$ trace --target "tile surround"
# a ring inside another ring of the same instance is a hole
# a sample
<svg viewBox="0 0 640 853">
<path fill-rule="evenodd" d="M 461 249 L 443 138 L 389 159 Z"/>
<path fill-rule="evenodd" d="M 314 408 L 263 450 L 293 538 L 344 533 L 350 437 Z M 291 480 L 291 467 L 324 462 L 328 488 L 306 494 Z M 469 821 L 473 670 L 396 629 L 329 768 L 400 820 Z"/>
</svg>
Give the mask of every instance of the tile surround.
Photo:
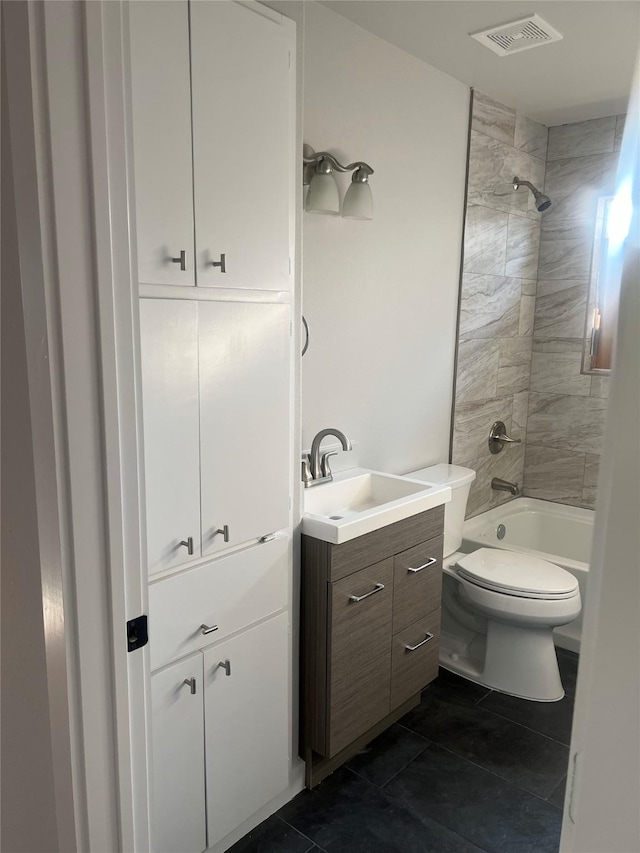
<svg viewBox="0 0 640 853">
<path fill-rule="evenodd" d="M 583 505 L 591 508 L 595 508 L 596 496 L 596 492 L 598 481 L 600 460 L 600 456 L 595 454 L 586 454 L 582 494 L 582 501 Z"/>
<path fill-rule="evenodd" d="M 616 116 L 609 116 L 604 118 L 557 126 L 549 128 L 547 160 L 552 161 L 560 159 L 612 152 L 614 147 L 614 142 L 616 131 Z"/>
<path fill-rule="evenodd" d="M 518 328 L 518 335 L 532 337 L 534 328 L 536 297 L 532 296 L 522 295 L 520 303 L 520 312 Z"/>
<path fill-rule="evenodd" d="M 540 244 L 540 226 L 538 222 L 514 215 L 508 215 L 508 230 L 506 242 L 506 264 L 504 272 L 508 276 L 529 279 L 536 277 L 538 262 L 538 256 Z"/>
<path fill-rule="evenodd" d="M 598 197 L 613 193 L 624 115 L 550 129 L 545 182 L 545 191 L 554 202 L 542 220 L 533 349 L 531 369 L 525 476 L 525 493 L 535 497 L 590 507 L 594 507 L 599 457 L 602 447 L 609 376 L 582 375 L 583 340 L 592 245 Z"/>
<path fill-rule="evenodd" d="M 478 205 L 471 205 L 467 207 L 464 248 L 464 272 L 470 272 L 479 274 L 504 275 L 508 241 L 508 214 Z"/>
<path fill-rule="evenodd" d="M 585 454 L 566 450 L 559 450 L 551 447 L 534 445 L 529 431 L 527 439 L 524 480 L 525 494 L 530 497 L 570 504 L 582 504 L 582 499 L 585 462 Z"/>
<path fill-rule="evenodd" d="M 575 279 L 588 277 L 591 263 L 593 231 L 589 223 L 573 222 L 558 223 L 554 226 L 543 224 L 541 229 L 538 274 L 540 278 L 548 280 L 556 280 Z"/>
<path fill-rule="evenodd" d="M 545 182 L 545 193 L 555 201 L 582 190 L 586 187 L 604 193 L 613 191 L 615 184 L 615 177 L 618 159 L 618 154 L 613 152 L 605 155 L 595 155 L 573 158 L 547 163 Z M 588 211 L 583 211 L 582 218 L 588 217 Z M 576 215 L 580 218 L 580 211 L 576 211 Z M 549 211 L 553 211 L 553 204 Z"/>
<path fill-rule="evenodd" d="M 501 104 L 480 92 L 475 90 L 474 94 L 473 107 L 472 128 L 481 133 L 513 147 L 516 128 L 516 114 L 514 110 Z"/>
<path fill-rule="evenodd" d="M 546 127 L 530 119 L 518 111 L 516 114 L 514 143 L 515 147 L 541 160 L 543 166 L 546 158 L 548 139 L 548 132 Z"/>
<path fill-rule="evenodd" d="M 527 429 L 528 440 L 531 444 L 563 450 L 597 454 L 601 452 L 607 403 L 605 399 L 586 396 L 532 392 L 529 396 L 529 407 Z"/>
<path fill-rule="evenodd" d="M 523 483 L 524 447 L 510 447 L 498 456 L 489 454 L 487 440 L 490 427 L 495 420 L 504 420 L 508 430 L 516 430 L 519 438 L 525 435 L 541 220 L 528 190 L 512 191 L 512 180 L 515 175 L 543 187 L 547 131 L 545 127 L 475 92 L 470 147 L 468 195 L 456 391 L 456 407 L 452 450 L 454 462 L 470 465 L 478 475 L 471 489 L 468 511 L 473 514 L 508 500 L 509 494 L 491 491 L 491 479 L 497 476 Z M 517 402 L 517 421 L 510 420 Z"/>
<path fill-rule="evenodd" d="M 533 345 L 530 390 L 560 394 L 589 396 L 591 393 L 592 377 L 581 373 L 583 350 L 583 339 L 561 338 L 555 339 L 535 338 Z"/>
<path fill-rule="evenodd" d="M 556 338 L 575 338 L 582 337 L 584 330 L 588 285 L 586 279 L 578 280 L 539 281 L 535 309 L 535 315 L 533 337 Z"/>
<path fill-rule="evenodd" d="M 459 342 L 458 353 L 456 398 L 457 402 L 467 402 L 485 399 L 496 395 L 499 357 L 501 342 L 497 339 L 475 339 Z"/>
<path fill-rule="evenodd" d="M 513 176 L 528 179 L 531 173 L 531 157 L 525 153 L 476 131 L 471 132 L 468 192 L 468 203 L 488 207 L 510 213 L 518 213 L 523 217 L 527 216 L 529 191 L 525 188 L 515 191 L 512 186 Z"/>
<path fill-rule="evenodd" d="M 482 275 L 467 273 L 463 274 L 459 333 L 461 339 L 504 337 L 518 334 L 520 310 L 521 288 L 520 280 L 502 276 Z"/>
<path fill-rule="evenodd" d="M 478 475 L 469 495 L 468 516 L 510 499 L 507 494 L 491 492 L 490 483 L 495 475 L 524 484 L 524 494 L 588 507 L 594 505 L 597 465 L 602 444 L 609 378 L 582 374 L 582 350 L 597 197 L 613 190 L 624 116 L 548 129 L 476 92 L 473 112 L 469 167 L 467 235 L 461 298 L 460 336 L 452 453 L 452 461 L 474 468 Z M 527 445 L 491 457 L 485 444 L 490 425 L 500 416 L 514 437 L 526 438 Z M 511 181 L 515 174 L 532 182 L 552 198 L 552 206 L 542 217 L 535 209 L 530 192 L 512 192 Z"/>
</svg>

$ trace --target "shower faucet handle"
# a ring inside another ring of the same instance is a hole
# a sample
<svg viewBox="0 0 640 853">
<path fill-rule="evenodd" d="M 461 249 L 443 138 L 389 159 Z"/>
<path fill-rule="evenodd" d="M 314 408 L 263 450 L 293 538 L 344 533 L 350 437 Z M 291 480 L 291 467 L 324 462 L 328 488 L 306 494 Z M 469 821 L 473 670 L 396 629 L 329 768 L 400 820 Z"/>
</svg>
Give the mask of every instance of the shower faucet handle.
<svg viewBox="0 0 640 853">
<path fill-rule="evenodd" d="M 523 439 L 511 439 L 506 433 L 506 428 L 504 422 L 500 421 L 496 421 L 492 426 L 489 434 L 488 445 L 491 453 L 496 454 L 502 451 L 504 444 L 521 444 Z"/>
</svg>

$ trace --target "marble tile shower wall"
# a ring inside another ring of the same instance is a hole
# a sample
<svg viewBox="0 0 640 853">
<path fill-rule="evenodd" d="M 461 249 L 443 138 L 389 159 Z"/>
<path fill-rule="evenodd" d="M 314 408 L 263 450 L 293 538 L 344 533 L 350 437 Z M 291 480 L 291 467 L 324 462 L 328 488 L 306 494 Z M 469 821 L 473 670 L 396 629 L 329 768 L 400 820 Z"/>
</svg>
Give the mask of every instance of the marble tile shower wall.
<svg viewBox="0 0 640 853">
<path fill-rule="evenodd" d="M 516 175 L 540 187 L 544 184 L 548 129 L 476 91 L 473 102 L 456 384 L 452 461 L 475 469 L 478 474 L 469 498 L 468 515 L 474 515 L 510 498 L 507 493 L 491 491 L 491 478 L 498 477 L 523 484 L 526 428 L 535 312 L 541 215 L 535 210 L 532 194 L 524 188 L 514 193 L 511 180 Z M 490 427 L 495 420 L 503 420 L 511 437 L 523 439 L 523 445 L 511 445 L 498 455 L 490 455 L 487 442 Z"/>
<path fill-rule="evenodd" d="M 525 494 L 537 498 L 590 507 L 594 506 L 609 381 L 608 376 L 581 375 L 582 348 L 592 247 L 598 197 L 613 192 L 625 116 L 615 116 L 550 128 L 544 191 L 554 202 L 542 219 L 537 291 L 535 308 L 524 480 Z"/>
</svg>

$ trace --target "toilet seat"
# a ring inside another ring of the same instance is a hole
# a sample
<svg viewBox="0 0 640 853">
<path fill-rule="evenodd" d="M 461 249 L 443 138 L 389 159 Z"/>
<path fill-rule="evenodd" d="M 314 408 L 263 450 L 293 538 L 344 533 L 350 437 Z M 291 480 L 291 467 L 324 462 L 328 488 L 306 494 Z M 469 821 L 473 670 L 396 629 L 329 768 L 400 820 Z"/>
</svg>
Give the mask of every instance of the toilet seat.
<svg viewBox="0 0 640 853">
<path fill-rule="evenodd" d="M 458 559 L 456 565 L 456 573 L 467 582 L 494 592 L 521 598 L 553 600 L 574 598 L 578 593 L 579 588 L 576 578 L 568 572 L 555 564 L 527 554 L 497 549 L 481 548 Z"/>
</svg>

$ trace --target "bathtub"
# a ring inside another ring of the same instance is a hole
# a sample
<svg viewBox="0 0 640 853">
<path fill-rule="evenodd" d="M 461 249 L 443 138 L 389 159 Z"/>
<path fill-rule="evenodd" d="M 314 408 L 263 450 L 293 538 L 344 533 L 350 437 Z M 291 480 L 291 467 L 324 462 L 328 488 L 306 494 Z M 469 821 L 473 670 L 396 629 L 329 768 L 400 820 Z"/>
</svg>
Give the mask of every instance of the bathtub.
<svg viewBox="0 0 640 853">
<path fill-rule="evenodd" d="M 575 576 L 579 584 L 583 607 L 583 611 L 576 620 L 554 631 L 554 639 L 557 646 L 579 653 L 583 614 L 585 605 L 593 529 L 594 514 L 591 510 L 523 497 L 514 500 L 469 519 L 464 524 L 462 550 L 468 552 L 481 547 L 489 547 L 528 553 L 557 564 Z M 505 534 L 502 539 L 498 539 L 497 530 L 500 524 L 505 526 Z"/>
</svg>

